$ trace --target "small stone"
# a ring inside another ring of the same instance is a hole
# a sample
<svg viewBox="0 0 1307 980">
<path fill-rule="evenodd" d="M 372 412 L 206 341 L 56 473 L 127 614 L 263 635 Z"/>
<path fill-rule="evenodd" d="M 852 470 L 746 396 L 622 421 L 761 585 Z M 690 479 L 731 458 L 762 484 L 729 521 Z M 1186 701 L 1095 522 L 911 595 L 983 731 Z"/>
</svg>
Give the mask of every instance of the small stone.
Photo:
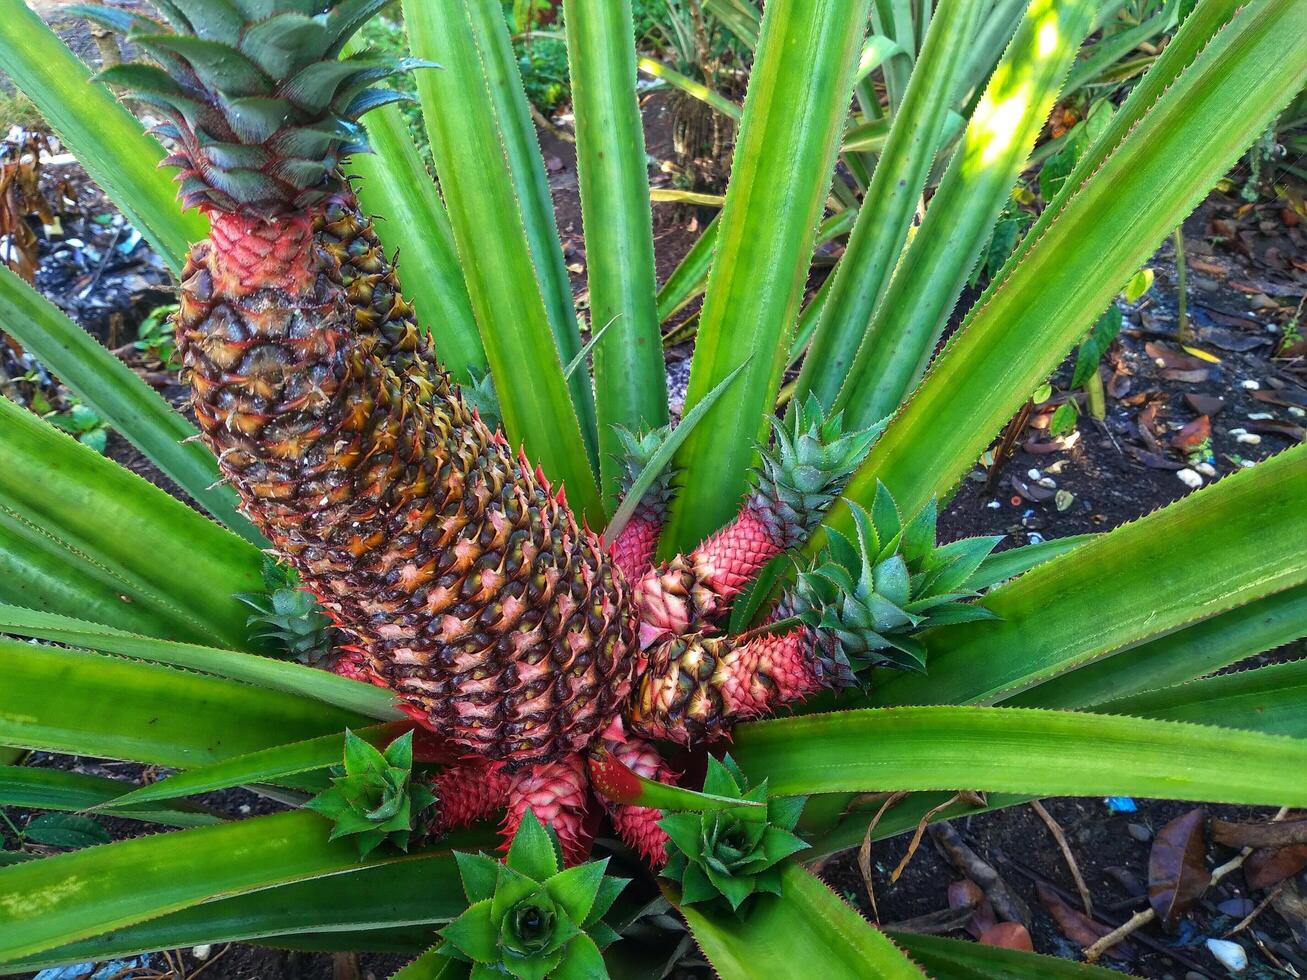
<svg viewBox="0 0 1307 980">
<path fill-rule="evenodd" d="M 1297 406 L 1288 406 L 1288 412 L 1293 416 L 1299 418 L 1307 417 L 1307 410 Z"/>
<path fill-rule="evenodd" d="M 212 946 L 209 944 L 194 946 L 191 951 L 192 956 L 197 959 L 203 961 L 208 959 L 212 951 Z"/>
<path fill-rule="evenodd" d="M 248 815 L 252 812 L 251 807 L 247 804 L 242 804 L 239 808 L 239 812 L 243 815 Z"/>
<path fill-rule="evenodd" d="M 1185 401 L 1198 415 L 1216 416 L 1225 408 L 1225 402 L 1222 398 L 1189 392 L 1185 394 Z"/>
<path fill-rule="evenodd" d="M 1264 421 L 1273 419 L 1274 417 L 1273 413 L 1259 412 L 1257 413 L 1252 413 L 1247 416 L 1247 419 L 1251 421 Z"/>
<path fill-rule="evenodd" d="M 1131 823 L 1127 825 L 1127 831 L 1134 840 L 1141 842 L 1147 842 L 1151 840 L 1153 835 L 1151 831 L 1147 826 L 1137 823 Z"/>
<path fill-rule="evenodd" d="M 1048 477 L 1043 477 L 1036 482 L 1041 486 L 1050 489 L 1055 489 L 1057 485 L 1056 481 Z"/>
<path fill-rule="evenodd" d="M 1065 468 L 1067 461 L 1065 460 L 1059 460 L 1044 468 L 1044 473 L 1051 475 L 1060 475 Z"/>
<path fill-rule="evenodd" d="M 1028 471 L 1028 479 L 1035 481 L 1039 481 L 1042 475 L 1039 469 L 1033 468 Z"/>
<path fill-rule="evenodd" d="M 1244 389 L 1251 391 L 1259 390 L 1261 386 L 1258 381 L 1251 379 L 1246 379 L 1240 383 Z"/>
<path fill-rule="evenodd" d="M 1253 433 L 1245 433 L 1237 435 L 1237 442 L 1250 445 L 1258 445 L 1262 441 L 1260 435 Z"/>
<path fill-rule="evenodd" d="M 997 510 L 1001 508 L 1001 502 L 997 500 L 990 500 L 986 505 L 987 508 L 993 510 Z"/>
<path fill-rule="evenodd" d="M 1217 472 L 1213 465 L 1205 461 L 1194 464 L 1192 468 L 1199 473 L 1208 478 L 1216 478 Z"/>
<path fill-rule="evenodd" d="M 1045 540 L 1041 534 L 1032 531 L 1027 534 L 1027 539 L 1029 544 L 1042 544 Z"/>
<path fill-rule="evenodd" d="M 1237 943 L 1222 939 L 1208 938 L 1205 944 L 1209 952 L 1225 967 L 1232 972 L 1239 973 L 1244 971 L 1248 965 L 1247 955 L 1242 946 Z"/>
<path fill-rule="evenodd" d="M 1071 506 L 1075 499 L 1075 495 L 1064 489 L 1059 489 L 1054 497 L 1056 509 L 1060 512 L 1065 512 Z"/>
<path fill-rule="evenodd" d="M 1189 468 L 1184 468 L 1176 472 L 1177 478 L 1181 480 L 1184 484 L 1192 489 L 1196 489 L 1202 486 L 1204 482 L 1200 474 Z"/>
<path fill-rule="evenodd" d="M 1256 464 L 1256 460 L 1240 459 L 1239 464 L 1241 468 L 1253 468 Z"/>
<path fill-rule="evenodd" d="M 1247 433 L 1247 429 L 1240 427 L 1238 428 L 1233 428 L 1229 429 L 1227 434 L 1233 436 L 1237 437 Z"/>
</svg>

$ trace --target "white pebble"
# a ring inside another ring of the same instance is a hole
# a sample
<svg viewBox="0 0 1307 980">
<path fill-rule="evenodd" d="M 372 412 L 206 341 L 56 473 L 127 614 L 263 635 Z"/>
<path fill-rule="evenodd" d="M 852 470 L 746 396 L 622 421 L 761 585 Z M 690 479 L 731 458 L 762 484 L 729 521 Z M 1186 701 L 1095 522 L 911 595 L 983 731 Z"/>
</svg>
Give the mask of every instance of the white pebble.
<svg viewBox="0 0 1307 980">
<path fill-rule="evenodd" d="M 1289 406 L 1288 411 L 1292 416 L 1300 418 L 1307 417 L 1307 410 L 1297 406 Z"/>
<path fill-rule="evenodd" d="M 1259 412 L 1250 414 L 1246 417 L 1252 421 L 1262 421 L 1274 419 L 1273 413 Z"/>
<path fill-rule="evenodd" d="M 986 504 L 986 508 L 996 510 L 1001 508 L 1001 503 L 997 500 L 992 500 Z"/>
<path fill-rule="evenodd" d="M 208 959 L 212 951 L 212 946 L 209 944 L 195 946 L 191 950 L 192 956 L 201 961 Z"/>
<path fill-rule="evenodd" d="M 1189 487 L 1195 489 L 1201 487 L 1204 481 L 1200 474 L 1189 468 L 1185 468 L 1176 472 L 1176 476 Z"/>
<path fill-rule="evenodd" d="M 1243 972 L 1248 966 L 1247 954 L 1240 944 L 1226 940 L 1209 938 L 1205 944 L 1210 953 L 1225 967 L 1231 971 L 1237 973 Z"/>
<path fill-rule="evenodd" d="M 243 804 L 238 808 L 239 812 L 243 815 L 249 815 L 251 812 L 251 807 L 247 804 Z"/>
<path fill-rule="evenodd" d="M 1259 390 L 1261 386 L 1256 380 L 1251 379 L 1247 379 L 1241 382 L 1243 388 L 1250 391 Z"/>
<path fill-rule="evenodd" d="M 1216 478 L 1217 472 L 1213 465 L 1205 461 L 1194 464 L 1192 468 L 1204 476 L 1210 478 Z"/>
<path fill-rule="evenodd" d="M 1240 443 L 1252 445 L 1260 444 L 1261 440 L 1261 435 L 1245 432 L 1238 435 L 1236 441 Z"/>
<path fill-rule="evenodd" d="M 1232 436 L 1238 436 L 1246 434 L 1247 430 L 1241 427 L 1239 428 L 1232 428 L 1228 430 L 1228 434 Z"/>
<path fill-rule="evenodd" d="M 1040 480 L 1042 475 L 1039 469 L 1032 468 L 1028 470 L 1028 479 L 1036 481 Z"/>
<path fill-rule="evenodd" d="M 1057 486 L 1056 481 L 1048 477 L 1042 477 L 1037 482 L 1040 486 L 1051 489 L 1055 489 Z"/>
<path fill-rule="evenodd" d="M 1245 469 L 1249 468 L 1253 468 L 1256 464 L 1256 460 L 1241 459 L 1239 462 L 1240 467 Z"/>
</svg>

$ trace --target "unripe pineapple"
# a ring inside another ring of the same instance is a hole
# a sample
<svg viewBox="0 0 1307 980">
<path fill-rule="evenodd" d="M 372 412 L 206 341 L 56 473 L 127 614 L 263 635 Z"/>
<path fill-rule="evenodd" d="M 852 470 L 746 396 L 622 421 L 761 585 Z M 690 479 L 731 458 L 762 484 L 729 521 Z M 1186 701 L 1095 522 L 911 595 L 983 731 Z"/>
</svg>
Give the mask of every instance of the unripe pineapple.
<svg viewBox="0 0 1307 980">
<path fill-rule="evenodd" d="M 397 691 L 412 714 L 469 752 L 514 765 L 551 762 L 590 744 L 617 713 L 629 690 L 634 660 L 633 610 L 597 539 L 579 527 L 557 492 L 469 409 L 436 363 L 372 231 L 339 173 L 340 158 L 364 147 L 358 115 L 399 96 L 372 83 L 423 63 L 363 55 L 337 60 L 345 41 L 383 4 L 377 0 L 242 2 L 171 0 L 156 4 L 166 23 L 106 10 L 87 13 L 129 34 L 159 65 L 122 65 L 103 74 L 165 115 L 185 202 L 208 213 L 213 231 L 188 256 L 176 326 L 197 420 L 249 513 L 354 640 L 355 670 Z"/>
</svg>

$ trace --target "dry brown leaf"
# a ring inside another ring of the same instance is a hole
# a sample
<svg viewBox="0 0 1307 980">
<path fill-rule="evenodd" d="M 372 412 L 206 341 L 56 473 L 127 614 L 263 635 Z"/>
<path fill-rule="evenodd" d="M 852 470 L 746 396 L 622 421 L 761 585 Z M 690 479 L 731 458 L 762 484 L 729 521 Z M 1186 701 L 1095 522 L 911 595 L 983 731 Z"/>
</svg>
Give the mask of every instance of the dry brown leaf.
<svg viewBox="0 0 1307 980">
<path fill-rule="evenodd" d="M 1164 925 L 1169 928 L 1192 907 L 1207 889 L 1212 877 L 1206 865 L 1205 810 L 1196 808 L 1171 821 L 1157 833 L 1150 852 L 1148 893 L 1150 904 Z"/>
<path fill-rule="evenodd" d="M 1034 948 L 1029 932 L 1022 924 L 1013 922 L 1004 922 L 997 924 L 980 935 L 977 940 L 983 945 L 1033 952 Z"/>
<path fill-rule="evenodd" d="M 1060 930 L 1068 939 L 1084 948 L 1091 946 L 1099 939 L 1113 931 L 1110 927 L 1101 924 L 1089 918 L 1063 901 L 1060 896 L 1042 882 L 1036 884 L 1036 894 L 1054 920 Z M 1134 956 L 1134 949 L 1129 942 L 1123 940 L 1104 951 L 1107 956 L 1120 960 L 1128 960 Z"/>
</svg>

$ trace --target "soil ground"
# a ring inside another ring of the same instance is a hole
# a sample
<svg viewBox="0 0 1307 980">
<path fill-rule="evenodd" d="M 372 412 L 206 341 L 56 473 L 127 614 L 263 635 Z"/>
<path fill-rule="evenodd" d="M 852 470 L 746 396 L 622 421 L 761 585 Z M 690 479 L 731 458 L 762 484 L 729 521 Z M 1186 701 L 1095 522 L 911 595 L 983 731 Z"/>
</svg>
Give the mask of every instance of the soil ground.
<svg viewBox="0 0 1307 980">
<path fill-rule="evenodd" d="M 1141 302 L 1125 309 L 1125 328 L 1103 364 L 1107 412 L 1101 421 L 1082 414 L 1076 433 L 1056 443 L 1046 432 L 1052 405 L 1039 407 L 1016 440 L 1014 456 L 988 472 L 978 466 L 940 516 L 941 539 L 1002 533 L 1004 547 L 1118 527 L 1192 491 L 1177 473 L 1185 469 L 1207 482 L 1302 441 L 1307 412 L 1307 370 L 1303 350 L 1282 351 L 1282 332 L 1300 311 L 1307 282 L 1303 228 L 1278 202 L 1251 203 L 1216 192 L 1185 223 L 1191 327 L 1183 346 L 1174 339 L 1177 295 L 1174 256 L 1169 243 L 1152 259 L 1157 283 Z M 111 348 L 127 342 L 148 310 L 169 296 L 166 276 L 144 247 L 114 258 L 121 231 L 89 219 L 112 211 L 74 166 L 61 174 L 75 191 L 74 225 L 60 239 L 42 241 L 38 286 Z M 1064 832 L 1103 923 L 1116 925 L 1146 904 L 1131 883 L 1147 882 L 1150 839 L 1168 822 L 1193 806 L 1169 801 L 1136 800 L 1134 812 L 1120 812 L 1101 799 L 1056 799 L 1044 804 Z M 1062 932 L 1035 895 L 1035 882 L 1054 883 L 1074 905 L 1075 886 L 1049 828 L 1029 806 L 1021 806 L 953 821 L 960 834 L 1030 906 L 1033 942 L 1038 951 L 1076 959 L 1080 947 Z M 1105 964 L 1140 977 L 1171 978 L 1226 975 L 1202 943 L 1228 928 L 1264 895 L 1250 893 L 1237 872 L 1218 884 L 1172 933 L 1149 925 L 1130 959 Z M 877 844 L 871 855 L 880 923 L 891 925 L 948 908 L 948 886 L 963 875 L 926 839 L 896 883 L 889 876 L 909 847 L 906 835 Z M 182 950 L 168 963 L 156 955 L 149 967 L 165 976 L 193 976 L 202 969 L 208 978 L 326 978 L 336 965 L 329 956 L 234 944 L 210 950 L 207 960 Z M 540 133 L 565 252 L 583 306 L 585 251 L 572 146 L 552 132 Z M 1307 974 L 1306 928 L 1298 923 L 1298 940 L 1276 909 L 1267 909 L 1242 936 L 1251 960 L 1248 976 Z M 711 217 L 676 204 L 656 204 L 654 224 L 659 282 L 665 280 Z M 854 851 L 823 861 L 822 877 L 870 915 L 871 908 Z M 656 161 L 671 156 L 666 102 L 655 94 L 644 105 L 649 154 Z M 86 772 L 147 779 L 153 774 L 122 764 L 37 755 L 30 764 L 72 766 Z M 235 816 L 278 806 L 235 789 L 202 800 L 217 811 Z M 1191 458 L 1171 440 L 1205 411 L 1210 419 L 1210 452 Z M 110 436 L 109 455 L 172 492 L 165 479 L 121 438 Z M 668 350 L 669 385 L 675 406 L 683 399 L 692 345 Z M 386 977 L 403 961 L 371 954 L 360 961 L 363 977 Z M 1209 812 L 1227 819 L 1269 819 L 1269 810 L 1211 806 Z M 1305 649 L 1300 644 L 1256 657 L 1257 662 L 1301 657 Z M 109 831 L 121 838 L 142 832 L 140 825 L 109 820 Z M 164 379 L 160 388 L 180 406 L 185 393 Z M 1208 867 L 1226 860 L 1235 852 L 1212 846 Z M 1072 370 L 1069 361 L 1053 380 L 1064 387 Z M 108 261 L 87 263 L 87 247 Z M 20 825 L 28 814 L 8 811 Z M 83 54 L 90 39 L 77 36 Z"/>
</svg>

